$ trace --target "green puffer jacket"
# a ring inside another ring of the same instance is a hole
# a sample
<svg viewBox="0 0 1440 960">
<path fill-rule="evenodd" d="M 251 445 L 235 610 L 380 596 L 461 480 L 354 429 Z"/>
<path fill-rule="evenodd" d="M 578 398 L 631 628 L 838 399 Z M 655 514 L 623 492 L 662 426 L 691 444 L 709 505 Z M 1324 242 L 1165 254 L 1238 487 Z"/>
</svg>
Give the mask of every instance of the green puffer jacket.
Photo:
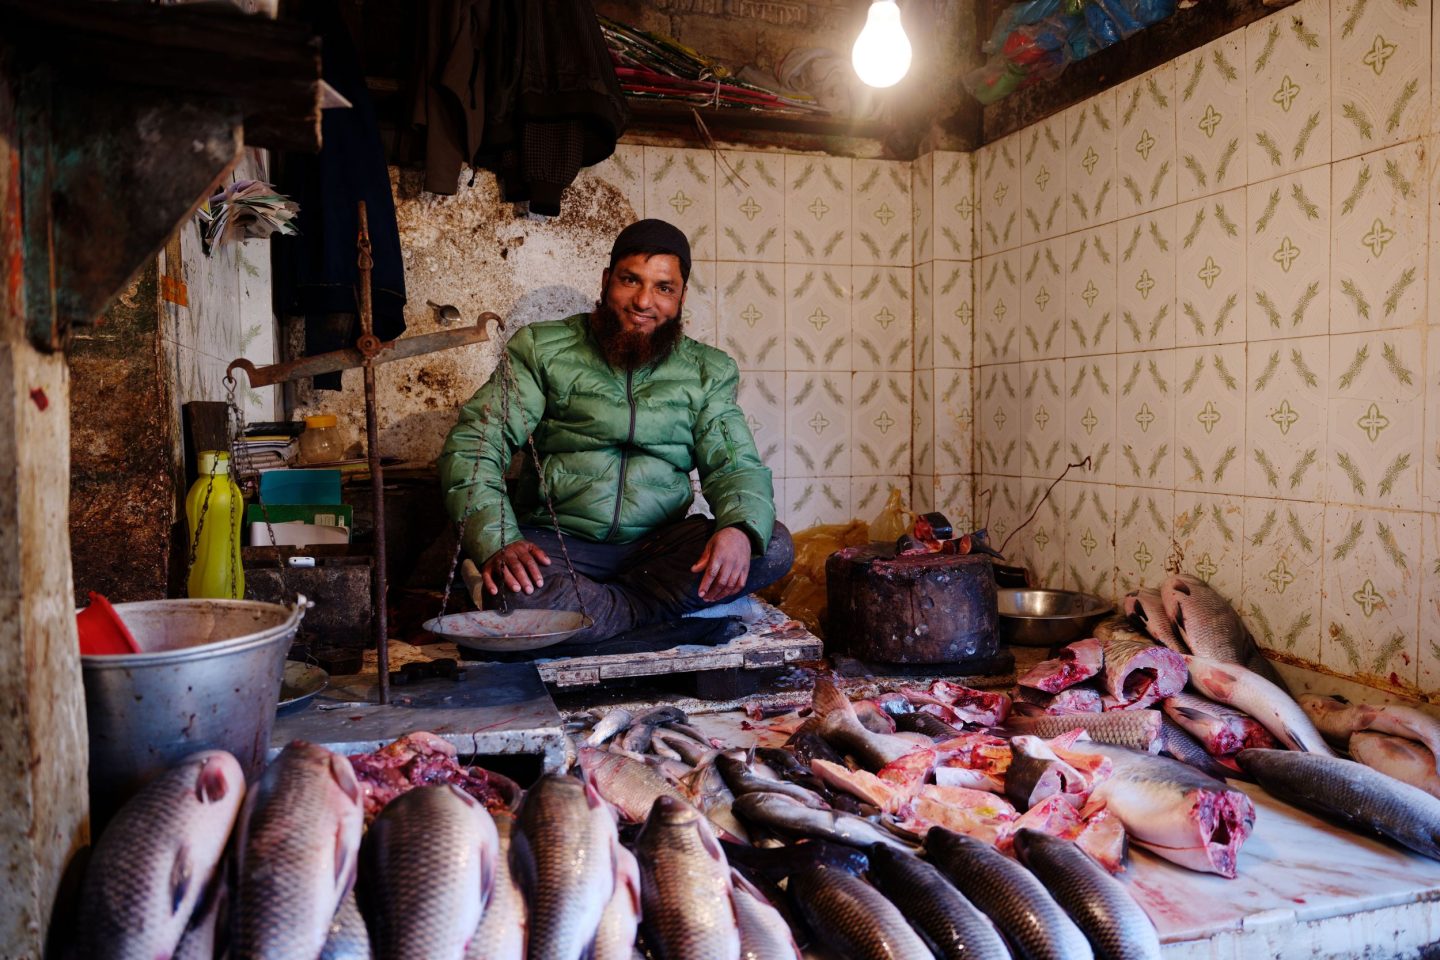
<svg viewBox="0 0 1440 960">
<path fill-rule="evenodd" d="M 532 463 L 520 475 L 513 507 L 506 496 L 502 477 L 514 453 L 532 433 L 562 531 L 594 542 L 627 543 L 685 515 L 693 500 L 689 471 L 698 469 L 703 493 L 720 527 L 735 526 L 746 532 L 757 556 L 767 548 L 775 517 L 771 472 L 761 462 L 745 417 L 736 402 L 739 371 L 726 353 L 684 337 L 661 364 L 625 374 L 609 367 L 589 334 L 587 314 L 532 324 L 517 331 L 506 346 L 515 381 L 503 446 L 500 439 L 503 404 L 498 372 L 464 405 L 438 462 L 447 511 L 454 520 L 466 519 L 463 540 L 468 555 L 480 563 L 506 544 L 520 540 L 516 522 L 549 527 L 550 520 Z"/>
</svg>

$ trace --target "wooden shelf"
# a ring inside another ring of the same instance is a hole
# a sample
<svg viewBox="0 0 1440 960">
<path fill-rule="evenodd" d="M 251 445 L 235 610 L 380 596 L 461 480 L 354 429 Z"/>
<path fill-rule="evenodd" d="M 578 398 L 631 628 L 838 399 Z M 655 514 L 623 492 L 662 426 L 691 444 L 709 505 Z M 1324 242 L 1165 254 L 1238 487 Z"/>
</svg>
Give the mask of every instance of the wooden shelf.
<svg viewBox="0 0 1440 960">
<path fill-rule="evenodd" d="M 708 145 L 694 118 L 697 112 L 715 141 L 733 144 L 748 144 L 793 150 L 820 150 L 841 155 L 884 156 L 890 159 L 913 159 L 913 147 L 909 156 L 903 156 L 905 148 L 895 149 L 897 126 L 880 120 L 858 120 L 840 117 L 776 113 L 725 107 L 693 107 L 687 104 L 648 100 L 628 99 L 632 117 L 626 132 L 627 137 L 655 136 Z"/>
</svg>

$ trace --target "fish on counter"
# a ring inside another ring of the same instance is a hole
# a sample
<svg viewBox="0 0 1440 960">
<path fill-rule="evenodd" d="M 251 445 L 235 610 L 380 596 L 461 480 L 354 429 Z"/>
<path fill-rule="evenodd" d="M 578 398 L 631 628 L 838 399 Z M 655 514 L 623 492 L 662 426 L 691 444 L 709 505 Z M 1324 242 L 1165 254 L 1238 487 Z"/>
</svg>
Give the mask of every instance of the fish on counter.
<svg viewBox="0 0 1440 960">
<path fill-rule="evenodd" d="M 1162 701 L 1161 706 L 1167 717 L 1197 739 L 1210 754 L 1217 756 L 1231 755 L 1246 747 L 1273 748 L 1278 744 L 1261 723 L 1243 712 L 1204 697 L 1182 691 Z"/>
<path fill-rule="evenodd" d="M 922 787 L 906 827 L 923 836 L 931 827 L 940 827 L 994 844 L 1010 833 L 1019 817 L 1018 811 L 1002 796 L 986 791 L 964 787 L 934 784 Z"/>
<path fill-rule="evenodd" d="M 1054 658 L 1040 662 L 1017 678 L 1017 685 L 1053 695 L 1099 675 L 1105 664 L 1105 651 L 1100 639 L 1090 638 L 1069 644 Z"/>
<path fill-rule="evenodd" d="M 650 764 L 622 753 L 610 752 L 582 745 L 577 752 L 580 768 L 587 782 L 630 823 L 642 823 L 658 797 L 663 795 L 678 799 L 685 799 L 681 787 Z"/>
<path fill-rule="evenodd" d="M 634 948 L 642 914 L 641 872 L 638 862 L 633 854 L 624 845 L 616 845 L 614 888 L 611 898 L 602 913 L 589 960 L 630 960 Z"/>
<path fill-rule="evenodd" d="M 1123 601 L 1123 612 L 1135 623 L 1141 626 L 1150 637 L 1172 651 L 1182 654 L 1193 652 L 1182 641 L 1170 616 L 1166 611 L 1161 591 L 1151 588 L 1143 588 L 1126 595 Z"/>
<path fill-rule="evenodd" d="M 814 838 L 864 848 L 879 843 L 905 850 L 904 844 L 863 818 L 831 810 L 815 810 L 785 795 L 769 793 L 755 793 L 741 796 L 735 801 L 734 810 L 742 818 L 753 825 L 774 830 L 782 834 Z"/>
<path fill-rule="evenodd" d="M 912 854 L 900 852 L 886 847 L 875 847 L 870 854 L 870 880 L 930 942 L 940 960 L 1008 960 L 1010 953 L 1003 940 L 985 915 L 966 899 L 935 866 Z"/>
<path fill-rule="evenodd" d="M 1236 663 L 1221 661 L 1200 656 L 1188 656 L 1187 660 L 1191 682 L 1199 692 L 1213 701 L 1236 708 L 1263 725 L 1274 737 L 1291 750 L 1334 756 L 1324 738 L 1306 713 L 1288 692 L 1260 675 Z"/>
<path fill-rule="evenodd" d="M 801 960 L 800 951 L 788 922 L 762 892 L 738 871 L 732 868 L 732 897 L 741 945 L 741 960 Z"/>
<path fill-rule="evenodd" d="M 1074 842 L 1023 828 L 1016 833 L 1013 844 L 1016 855 L 1020 862 L 1036 875 L 1089 940 L 1097 960 L 1159 960 L 1161 953 L 1159 938 L 1153 923 L 1123 885 L 1093 861 Z"/>
<path fill-rule="evenodd" d="M 853 754 L 860 762 L 872 770 L 877 770 L 915 750 L 917 746 L 913 741 L 900 739 L 897 735 L 874 733 L 862 725 L 850 701 L 831 680 L 822 677 L 816 681 L 813 693 L 813 710 L 819 722 L 818 731 L 823 738 L 837 748 Z"/>
<path fill-rule="evenodd" d="M 465 960 L 525 960 L 527 919 L 525 898 L 510 866 L 511 845 L 516 825 L 515 813 L 502 811 L 492 816 L 499 846 L 491 892 L 478 926 L 465 955 Z"/>
<path fill-rule="evenodd" d="M 788 888 L 797 908 L 821 942 L 848 960 L 930 960 L 934 955 L 895 905 L 866 881 L 847 871 L 821 864 L 791 877 Z"/>
<path fill-rule="evenodd" d="M 439 784 L 414 788 L 391 801 L 369 827 L 362 846 L 361 905 L 370 920 L 376 954 L 389 960 L 462 960 L 481 921 L 483 909 L 493 888 L 499 854 L 497 826 L 479 801 L 454 784 Z"/>
<path fill-rule="evenodd" d="M 1029 717 L 1013 716 L 1007 721 L 1007 732 L 1031 734 L 1048 740 L 1076 729 L 1083 730 L 1095 741 L 1152 753 L 1158 751 L 1162 714 L 1154 709 L 1128 711 L 1112 711 L 1098 714 L 1090 713 L 1047 715 Z"/>
<path fill-rule="evenodd" d="M 584 740 L 584 744 L 591 747 L 599 747 L 614 737 L 628 730 L 634 719 L 632 714 L 626 709 L 617 707 L 610 710 L 596 722 Z"/>
<path fill-rule="evenodd" d="M 1005 776 L 1005 795 L 1018 809 L 1026 810 L 1052 797 L 1059 796 L 1076 808 L 1082 805 L 1090 787 L 1089 779 L 1058 756 L 1045 741 L 1032 735 L 1021 735 L 1011 738 L 1012 759 Z"/>
<path fill-rule="evenodd" d="M 1010 698 L 1002 693 L 978 690 L 944 680 L 935 680 L 930 687 L 930 695 L 940 700 L 959 716 L 964 722 L 981 726 L 994 727 L 1004 722 L 1009 712 Z M 909 696 L 911 691 L 901 690 Z"/>
<path fill-rule="evenodd" d="M 989 917 L 1009 943 L 1020 960 L 1088 960 L 1094 956 L 1085 935 L 1064 911 L 1037 877 L 990 845 L 970 837 L 935 827 L 925 837 L 926 855 L 970 902 Z"/>
<path fill-rule="evenodd" d="M 1017 698 L 1012 707 L 1012 715 L 1029 715 L 1079 713 L 1101 713 L 1103 708 L 1101 692 L 1088 686 L 1073 686 L 1051 695 L 1032 688 L 1022 686 L 1017 688 Z M 1039 708 L 1033 711 L 1031 707 Z"/>
<path fill-rule="evenodd" d="M 353 888 L 342 900 L 331 923 L 327 939 L 318 960 L 370 960 L 374 955 L 366 923 L 358 904 Z M 215 955 L 210 953 L 205 960 L 211 960 Z"/>
<path fill-rule="evenodd" d="M 1303 694 L 1296 701 L 1327 739 L 1343 747 L 1355 732 L 1366 731 L 1406 738 L 1424 745 L 1432 755 L 1440 756 L 1440 720 L 1417 708 L 1396 704 L 1353 704 L 1340 697 Z"/>
<path fill-rule="evenodd" d="M 364 818 L 364 805 L 360 785 L 349 760 L 316 745 L 294 741 L 270 764 L 246 800 L 237 847 L 239 876 L 232 927 L 231 956 L 235 960 L 260 960 L 318 956 L 328 938 L 331 922 L 355 880 Z"/>
<path fill-rule="evenodd" d="M 1205 582 L 1194 577 L 1182 574 L 1169 577 L 1161 586 L 1160 591 L 1164 610 L 1190 654 L 1218 661 L 1242 665 L 1278 687 L 1285 689 L 1284 683 L 1272 665 L 1260 653 L 1250 633 L 1231 604 Z"/>
<path fill-rule="evenodd" d="M 1104 648 L 1105 666 L 1102 675 L 1104 687 L 1110 702 L 1105 704 L 1105 709 L 1142 709 L 1183 690 L 1187 677 L 1186 663 L 1181 655 L 1144 639 L 1131 639 L 1116 629 L 1102 631 L 1097 628 L 1097 636 L 1103 632 L 1105 637 L 1100 640 Z"/>
<path fill-rule="evenodd" d="M 828 806 L 820 796 L 811 790 L 794 783 L 761 776 L 751 766 L 744 751 L 732 750 L 720 754 L 715 760 L 715 766 L 734 795 L 739 796 L 749 793 L 763 793 L 768 792 L 785 794 L 808 806 L 822 809 Z"/>
<path fill-rule="evenodd" d="M 751 846 L 721 839 L 720 843 L 731 866 L 765 880 L 777 883 L 797 872 L 809 869 L 819 862 L 856 873 L 863 873 L 869 869 L 869 857 L 865 851 L 857 847 L 813 839 L 805 839 L 793 844 L 769 847 Z"/>
<path fill-rule="evenodd" d="M 689 804 L 666 797 L 659 798 L 635 843 L 642 879 L 643 921 L 647 942 L 658 951 L 661 960 L 740 960 L 740 934 L 734 908 L 730 867 L 706 817 Z"/>
<path fill-rule="evenodd" d="M 644 754 L 649 748 L 656 729 L 664 724 L 674 722 L 685 722 L 688 718 L 682 709 L 672 706 L 663 706 L 651 710 L 633 720 L 620 739 L 620 746 L 629 753 Z"/>
<path fill-rule="evenodd" d="M 1211 753 L 1202 742 L 1166 714 L 1162 721 L 1159 753 L 1191 766 L 1208 776 L 1222 781 L 1238 773 L 1238 768 L 1233 770 Z"/>
<path fill-rule="evenodd" d="M 194 754 L 154 778 L 118 811 L 96 844 L 85 877 L 78 921 L 80 955 L 91 959 L 168 957 L 176 951 L 194 913 L 206 903 L 220 879 L 219 865 L 245 798 L 245 776 L 234 756 L 224 751 L 206 751 Z M 203 939 L 203 931 L 195 935 L 196 943 Z"/>
<path fill-rule="evenodd" d="M 1333 756 L 1282 750 L 1247 749 L 1236 755 L 1240 765 L 1274 796 L 1358 831 L 1383 835 L 1429 858 L 1440 860 L 1440 799 L 1358 762 Z"/>
<path fill-rule="evenodd" d="M 1409 739 L 1361 730 L 1351 735 L 1349 741 L 1349 751 L 1353 759 L 1440 799 L 1440 777 L 1436 770 L 1436 758 L 1427 747 Z"/>
<path fill-rule="evenodd" d="M 432 733 L 421 731 L 407 734 L 374 752 L 354 755 L 348 758 L 362 789 L 367 823 L 375 818 L 383 807 L 402 793 L 422 784 L 453 783 L 480 801 L 492 812 L 513 807 L 521 795 L 518 784 L 500 774 L 459 764 L 456 759 L 458 752 L 454 745 Z"/>
</svg>

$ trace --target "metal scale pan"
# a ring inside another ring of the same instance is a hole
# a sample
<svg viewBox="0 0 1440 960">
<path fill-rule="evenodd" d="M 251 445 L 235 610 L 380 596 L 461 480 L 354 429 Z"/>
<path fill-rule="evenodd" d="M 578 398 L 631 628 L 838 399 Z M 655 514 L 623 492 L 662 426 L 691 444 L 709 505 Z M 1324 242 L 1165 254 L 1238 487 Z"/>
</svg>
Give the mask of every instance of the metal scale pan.
<svg viewBox="0 0 1440 960">
<path fill-rule="evenodd" d="M 455 643 L 460 647 L 483 652 L 523 652 L 541 649 L 558 644 L 590 626 L 592 620 L 579 612 L 525 609 L 503 613 L 493 610 L 478 610 L 449 614 L 426 621 L 422 627 L 435 636 Z"/>
</svg>

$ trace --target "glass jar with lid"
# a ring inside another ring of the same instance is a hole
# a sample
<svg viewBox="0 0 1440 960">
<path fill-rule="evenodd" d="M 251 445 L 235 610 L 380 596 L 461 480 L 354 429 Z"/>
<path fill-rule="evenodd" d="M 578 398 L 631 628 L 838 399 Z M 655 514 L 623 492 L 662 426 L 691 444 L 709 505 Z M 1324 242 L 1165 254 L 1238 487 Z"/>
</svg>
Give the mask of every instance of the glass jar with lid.
<svg viewBox="0 0 1440 960">
<path fill-rule="evenodd" d="M 343 444 L 338 427 L 338 419 L 333 413 L 305 416 L 305 428 L 299 438 L 299 461 L 303 464 L 327 463 L 343 459 Z"/>
</svg>

